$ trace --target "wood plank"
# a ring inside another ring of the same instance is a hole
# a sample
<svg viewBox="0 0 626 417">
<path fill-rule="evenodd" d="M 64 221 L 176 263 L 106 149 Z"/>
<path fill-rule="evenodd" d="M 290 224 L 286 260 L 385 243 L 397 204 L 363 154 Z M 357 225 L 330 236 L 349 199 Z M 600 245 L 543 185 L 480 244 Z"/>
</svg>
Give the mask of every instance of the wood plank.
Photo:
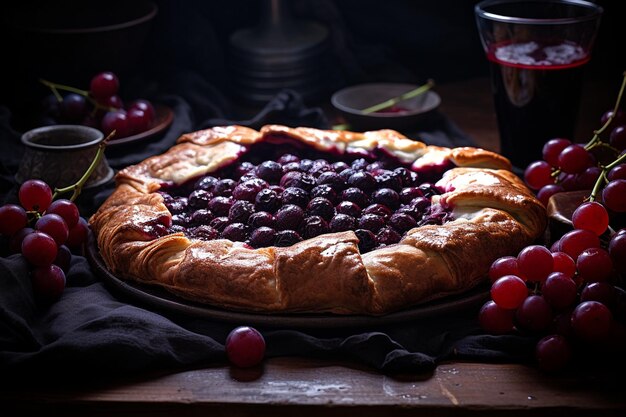
<svg viewBox="0 0 626 417">
<path fill-rule="evenodd" d="M 528 366 L 513 364 L 452 363 L 440 365 L 432 375 L 413 375 L 396 378 L 358 367 L 350 367 L 337 363 L 296 358 L 278 358 L 267 361 L 262 372 L 236 370 L 226 367 L 209 368 L 159 376 L 145 376 L 132 381 L 94 386 L 57 387 L 45 389 L 3 391 L 0 397 L 3 409 L 12 411 L 9 415 L 30 415 L 46 411 L 47 415 L 149 415 L 153 416 L 238 415 L 291 415 L 295 412 L 304 417 L 322 412 L 326 415 L 358 414 L 363 416 L 408 415 L 418 412 L 433 416 L 520 415 L 545 416 L 565 412 L 570 416 L 610 416 L 626 414 L 626 401 L 619 392 L 621 385 L 611 376 L 601 375 L 549 377 Z"/>
</svg>

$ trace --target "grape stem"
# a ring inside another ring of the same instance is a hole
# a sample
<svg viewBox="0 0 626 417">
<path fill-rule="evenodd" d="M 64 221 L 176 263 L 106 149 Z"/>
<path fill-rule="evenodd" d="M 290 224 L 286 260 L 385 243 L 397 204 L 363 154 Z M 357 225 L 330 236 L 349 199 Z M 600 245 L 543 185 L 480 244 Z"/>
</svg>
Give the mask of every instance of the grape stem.
<svg viewBox="0 0 626 417">
<path fill-rule="evenodd" d="M 99 143 L 97 151 L 90 165 L 83 175 L 75 184 L 62 188 L 55 188 L 53 196 L 53 200 L 57 198 L 59 194 L 62 194 L 68 192 L 73 191 L 70 201 L 74 202 L 80 194 L 84 185 L 97 167 L 104 156 L 105 149 L 108 142 L 115 134 L 115 129 L 110 134 Z"/>
<path fill-rule="evenodd" d="M 617 112 L 622 99 L 623 94 L 626 87 L 626 71 L 624 71 L 622 83 L 612 112 L 603 126 L 599 130 L 595 130 L 593 138 L 584 147 L 588 150 L 594 147 L 601 146 L 607 147 L 613 150 L 617 153 L 620 151 L 605 143 L 600 140 L 600 135 L 608 128 Z M 603 185 L 608 182 L 607 173 L 613 168 L 626 160 L 626 155 L 625 153 L 609 164 L 602 167 L 602 171 L 595 183 L 588 200 L 593 202 L 597 197 L 599 192 Z"/>
<path fill-rule="evenodd" d="M 69 91 L 80 95 L 85 97 L 94 107 L 93 115 L 97 109 L 102 109 L 108 111 L 113 111 L 118 110 L 112 107 L 104 106 L 99 103 L 90 96 L 88 91 L 65 85 L 56 83 L 43 79 L 39 79 L 40 82 L 51 89 L 51 90 L 59 102 L 63 102 L 63 97 L 59 94 L 58 90 Z"/>
</svg>

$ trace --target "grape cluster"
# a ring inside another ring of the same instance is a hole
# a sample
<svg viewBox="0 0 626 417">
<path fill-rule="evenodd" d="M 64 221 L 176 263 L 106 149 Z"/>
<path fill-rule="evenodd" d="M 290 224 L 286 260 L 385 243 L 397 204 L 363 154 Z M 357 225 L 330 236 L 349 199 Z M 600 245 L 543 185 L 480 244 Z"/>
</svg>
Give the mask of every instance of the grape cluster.
<svg viewBox="0 0 626 417">
<path fill-rule="evenodd" d="M 555 138 L 548 141 L 544 146 L 542 152 L 543 159 L 530 163 L 524 172 L 524 180 L 529 187 L 537 192 L 538 199 L 547 205 L 550 197 L 559 192 L 578 190 L 592 190 L 599 180 L 608 182 L 603 188 L 601 197 L 606 207 L 611 211 L 620 212 L 626 211 L 626 113 L 620 110 L 605 112 L 602 116 L 601 121 L 604 126 L 587 145 L 573 143 L 567 138 Z M 599 134 L 610 129 L 609 141 L 601 140 Z"/>
<path fill-rule="evenodd" d="M 83 90 L 42 80 L 43 83 L 51 89 L 52 93 L 43 100 L 41 124 L 48 125 L 62 123 L 80 124 L 100 129 L 107 136 L 115 130 L 115 138 L 122 138 L 141 133 L 146 131 L 153 127 L 156 121 L 156 112 L 153 104 L 148 99 L 137 99 L 129 103 L 124 103 L 120 95 L 120 85 L 118 77 L 113 72 L 101 72 L 91 79 L 89 90 Z M 67 92 L 64 96 L 60 94 L 59 90 Z"/>
<path fill-rule="evenodd" d="M 478 316 L 482 328 L 490 334 L 506 334 L 514 332 L 538 336 L 534 357 L 540 369 L 551 372 L 563 369 L 581 351 L 589 357 L 591 351 L 601 356 L 623 352 L 626 348 L 626 292 L 623 287 L 626 270 L 626 229 L 610 227 L 620 223 L 626 211 L 626 114 L 619 110 L 619 98 L 614 110 L 605 112 L 601 117 L 602 128 L 594 132 L 593 138 L 585 145 L 573 143 L 566 138 L 556 138 L 547 142 L 542 151 L 543 159 L 529 164 L 524 173 L 525 183 L 537 193 L 537 198 L 547 205 L 554 194 L 574 190 L 589 190 L 589 197 L 580 203 L 571 216 L 572 230 L 555 239 L 551 246 L 532 245 L 522 249 L 516 257 L 510 256 L 499 258 L 492 264 L 488 274 L 491 280 L 491 300 L 484 304 Z M 618 98 L 626 85 L 626 77 Z M 608 131 L 608 140 L 603 139 Z"/>
<path fill-rule="evenodd" d="M 0 235 L 8 240 L 8 249 L 10 253 L 21 253 L 31 267 L 31 281 L 35 298 L 45 303 L 54 301 L 61 295 L 65 287 L 66 279 L 65 275 L 69 269 L 73 250 L 78 250 L 87 237 L 88 227 L 86 220 L 80 216 L 78 208 L 72 201 L 65 199 L 57 199 L 53 201 L 53 192 L 45 182 L 35 179 L 24 181 L 18 192 L 19 204 L 6 204 L 0 207 Z"/>
</svg>

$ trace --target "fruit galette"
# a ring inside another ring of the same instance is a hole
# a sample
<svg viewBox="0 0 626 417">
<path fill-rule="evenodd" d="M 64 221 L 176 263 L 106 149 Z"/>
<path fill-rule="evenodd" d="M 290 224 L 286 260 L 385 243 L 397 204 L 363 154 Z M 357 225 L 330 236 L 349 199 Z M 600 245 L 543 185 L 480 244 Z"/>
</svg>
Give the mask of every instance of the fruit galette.
<svg viewBox="0 0 626 417">
<path fill-rule="evenodd" d="M 545 208 L 510 170 L 510 161 L 492 152 L 475 148 L 441 148 L 411 140 L 390 129 L 361 133 L 268 125 L 258 131 L 239 126 L 218 127 L 183 135 L 171 150 L 118 172 L 116 189 L 90 221 L 102 257 L 111 272 L 124 279 L 158 285 L 186 299 L 234 310 L 268 312 L 322 312 L 379 315 L 471 289 L 485 279 L 490 263 L 498 257 L 514 254 L 542 234 L 546 224 Z"/>
</svg>

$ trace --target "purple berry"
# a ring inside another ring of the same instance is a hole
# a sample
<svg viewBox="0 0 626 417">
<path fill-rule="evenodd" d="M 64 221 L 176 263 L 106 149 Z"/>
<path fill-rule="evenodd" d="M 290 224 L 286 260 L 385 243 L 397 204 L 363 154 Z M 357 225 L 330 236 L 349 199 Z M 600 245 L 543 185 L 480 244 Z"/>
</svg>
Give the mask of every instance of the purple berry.
<svg viewBox="0 0 626 417">
<path fill-rule="evenodd" d="M 396 176 L 394 176 L 392 172 L 385 171 L 387 172 L 377 175 L 375 178 L 377 182 L 377 186 L 380 188 L 387 188 L 391 189 L 395 191 L 400 191 L 402 186 L 402 181 Z"/>
<path fill-rule="evenodd" d="M 304 218 L 304 211 L 301 207 L 291 204 L 282 206 L 276 213 L 275 216 L 278 230 L 297 230 L 302 222 Z"/>
<path fill-rule="evenodd" d="M 327 199 L 334 203 L 338 202 L 337 201 L 337 194 L 330 185 L 325 184 L 319 185 L 313 188 L 310 193 L 310 198 L 322 197 Z"/>
<path fill-rule="evenodd" d="M 248 227 L 241 223 L 232 223 L 227 225 L 221 233 L 222 238 L 234 241 L 244 242 L 248 236 Z"/>
<path fill-rule="evenodd" d="M 255 229 L 261 227 L 268 227 L 275 228 L 276 224 L 276 220 L 273 215 L 267 212 L 262 211 L 251 214 L 248 219 L 247 223 L 251 228 Z"/>
<path fill-rule="evenodd" d="M 213 191 L 213 188 L 218 181 L 219 180 L 214 177 L 210 176 L 206 176 L 201 178 L 195 183 L 194 188 L 196 189 L 203 190 L 211 192 Z"/>
<path fill-rule="evenodd" d="M 337 192 L 344 190 L 347 186 L 346 182 L 340 175 L 335 172 L 328 171 L 322 173 L 317 179 L 317 184 L 322 185 L 328 185 Z"/>
<path fill-rule="evenodd" d="M 187 230 L 189 237 L 195 238 L 203 240 L 212 240 L 217 238 L 219 234 L 217 230 L 210 226 L 206 225 L 202 225 L 195 228 Z"/>
<path fill-rule="evenodd" d="M 277 192 L 271 189 L 267 188 L 259 191 L 255 198 L 255 209 L 258 211 L 262 211 L 273 212 L 279 208 L 281 203 L 281 200 Z"/>
<path fill-rule="evenodd" d="M 352 230 L 356 229 L 356 220 L 354 217 L 343 214 L 336 214 L 331 220 L 329 224 L 330 230 L 333 232 L 338 232 Z"/>
<path fill-rule="evenodd" d="M 277 183 L 281 178 L 283 174 L 282 167 L 278 162 L 272 161 L 263 161 L 256 169 L 256 175 L 260 178 L 270 183 Z"/>
<path fill-rule="evenodd" d="M 414 199 L 418 197 L 423 197 L 423 194 L 421 190 L 417 187 L 404 187 L 400 192 L 399 197 L 400 195 L 400 200 L 403 204 L 407 204 L 409 203 Z"/>
<path fill-rule="evenodd" d="M 417 227 L 417 222 L 411 215 L 404 213 L 393 213 L 389 219 L 388 224 L 400 233 L 404 233 L 412 228 Z"/>
<path fill-rule="evenodd" d="M 284 154 L 278 158 L 277 162 L 283 165 L 290 163 L 299 163 L 301 159 L 297 156 L 292 154 Z"/>
<path fill-rule="evenodd" d="M 332 202 L 325 198 L 321 197 L 316 197 L 311 200 L 308 204 L 306 208 L 306 214 L 309 216 L 319 216 L 328 221 L 334 216 L 335 210 Z"/>
<path fill-rule="evenodd" d="M 359 240 L 358 246 L 361 253 L 365 253 L 370 251 L 374 249 L 378 244 L 375 235 L 371 231 L 362 229 L 356 229 L 355 233 Z"/>
<path fill-rule="evenodd" d="M 350 176 L 347 182 L 350 187 L 355 187 L 360 189 L 365 192 L 370 192 L 376 188 L 376 181 L 374 177 L 371 173 L 363 171 L 359 171 Z"/>
<path fill-rule="evenodd" d="M 384 205 L 390 209 L 394 209 L 398 207 L 400 203 L 400 198 L 397 192 L 389 188 L 382 188 L 374 191 L 371 195 L 371 199 L 373 203 L 378 203 Z"/>
<path fill-rule="evenodd" d="M 343 201 L 349 201 L 354 203 L 360 207 L 366 207 L 369 203 L 369 199 L 367 195 L 360 189 L 355 187 L 351 187 L 343 191 L 341 197 Z"/>
<path fill-rule="evenodd" d="M 230 197 L 232 194 L 232 190 L 236 187 L 236 183 L 233 179 L 224 178 L 226 179 L 221 179 L 216 182 L 213 187 L 213 194 L 216 196 L 221 196 Z"/>
<path fill-rule="evenodd" d="M 365 229 L 371 231 L 375 233 L 379 231 L 385 225 L 385 221 L 383 217 L 379 215 L 375 214 L 365 214 L 359 218 L 358 223 L 358 227 L 361 229 Z"/>
<path fill-rule="evenodd" d="M 361 208 L 356 204 L 350 201 L 343 201 L 336 206 L 336 211 L 337 213 L 346 214 L 353 217 L 358 218 L 361 214 Z"/>
<path fill-rule="evenodd" d="M 209 202 L 212 197 L 212 194 L 205 190 L 199 189 L 194 191 L 189 195 L 188 200 L 188 206 L 192 209 L 203 209 L 207 207 Z"/>
<path fill-rule="evenodd" d="M 361 158 L 354 160 L 351 165 L 351 168 L 357 171 L 362 171 L 366 169 L 369 164 L 368 163 L 365 159 Z"/>
<path fill-rule="evenodd" d="M 233 189 L 232 194 L 233 197 L 238 200 L 245 200 L 250 202 L 254 202 L 257 195 L 261 190 L 267 188 L 268 186 L 267 182 L 259 178 L 255 179 L 250 179 L 240 183 Z"/>
<path fill-rule="evenodd" d="M 286 187 L 281 196 L 283 206 L 284 205 L 292 204 L 305 208 L 309 201 L 309 193 L 303 189 L 298 187 Z"/>
<path fill-rule="evenodd" d="M 201 225 L 208 225 L 214 217 L 211 211 L 206 209 L 200 209 L 193 212 L 190 220 L 185 223 L 181 222 L 176 222 L 175 224 L 179 224 L 183 226 L 191 223 L 198 226 Z M 174 218 L 173 219 L 172 218 L 174 224 Z"/>
<path fill-rule="evenodd" d="M 232 205 L 229 210 L 228 217 L 230 222 L 237 223 L 246 223 L 251 215 L 254 213 L 254 205 L 248 201 L 242 200 L 237 200 Z"/>
<path fill-rule="evenodd" d="M 298 242 L 302 241 L 302 237 L 294 230 L 283 230 L 276 233 L 275 241 L 274 245 L 278 247 L 285 247 L 290 246 Z"/>
<path fill-rule="evenodd" d="M 392 212 L 389 208 L 384 205 L 377 203 L 375 203 L 368 206 L 364 209 L 362 211 L 362 215 L 371 214 L 375 214 L 380 216 L 386 219 L 392 214 Z"/>
<path fill-rule="evenodd" d="M 313 238 L 322 234 L 328 233 L 330 229 L 327 222 L 323 218 L 319 216 L 311 216 L 305 218 L 301 227 L 302 233 L 305 239 Z"/>
<path fill-rule="evenodd" d="M 214 215 L 219 216 L 228 216 L 229 211 L 234 202 L 233 198 L 221 196 L 218 196 L 213 198 L 209 201 L 208 208 Z"/>
<path fill-rule="evenodd" d="M 250 234 L 249 243 L 252 247 L 256 248 L 272 246 L 274 243 L 276 236 L 276 231 L 272 228 L 263 226 L 256 229 Z"/>
<path fill-rule="evenodd" d="M 389 245 L 394 244 L 399 242 L 401 238 L 400 234 L 392 228 L 388 227 L 384 227 L 376 234 L 376 238 L 377 242 L 381 245 Z"/>
<path fill-rule="evenodd" d="M 217 217 L 210 221 L 209 226 L 210 226 L 219 232 L 222 232 L 224 229 L 229 223 L 229 221 L 227 217 L 223 216 L 221 217 Z"/>
</svg>

